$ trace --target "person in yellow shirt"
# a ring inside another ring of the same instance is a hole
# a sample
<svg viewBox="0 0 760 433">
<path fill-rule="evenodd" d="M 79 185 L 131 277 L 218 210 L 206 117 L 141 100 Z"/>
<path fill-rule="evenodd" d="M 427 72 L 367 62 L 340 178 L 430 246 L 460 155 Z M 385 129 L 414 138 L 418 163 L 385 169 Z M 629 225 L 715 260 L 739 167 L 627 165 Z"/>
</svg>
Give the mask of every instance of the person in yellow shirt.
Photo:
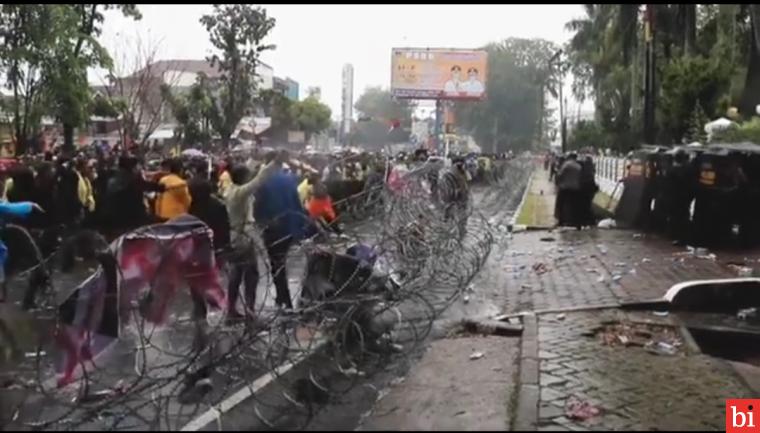
<svg viewBox="0 0 760 433">
<path fill-rule="evenodd" d="M 91 182 L 92 168 L 85 159 L 79 159 L 76 164 L 75 171 L 78 177 L 78 195 L 79 199 L 86 211 L 86 212 L 91 213 L 95 211 L 95 202 L 93 190 Z"/>
<path fill-rule="evenodd" d="M 158 218 L 165 221 L 176 217 L 188 213 L 192 201 L 187 182 L 179 176 L 182 171 L 182 163 L 178 160 L 174 159 L 169 162 L 169 169 L 170 173 L 160 179 L 159 184 L 165 188 L 164 192 L 160 193 L 157 198 L 155 206 L 155 213 Z"/>
<path fill-rule="evenodd" d="M 309 173 L 299 185 L 298 188 L 298 193 L 301 203 L 305 206 L 311 197 L 313 191 L 313 187 L 319 180 L 318 174 L 313 173 Z"/>
</svg>

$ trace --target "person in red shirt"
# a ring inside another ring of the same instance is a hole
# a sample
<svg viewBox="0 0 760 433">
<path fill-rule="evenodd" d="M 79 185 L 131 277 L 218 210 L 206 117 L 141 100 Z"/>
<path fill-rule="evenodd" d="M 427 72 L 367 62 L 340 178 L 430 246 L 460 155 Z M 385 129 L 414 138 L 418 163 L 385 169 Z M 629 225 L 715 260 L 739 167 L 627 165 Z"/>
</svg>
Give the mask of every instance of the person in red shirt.
<svg viewBox="0 0 760 433">
<path fill-rule="evenodd" d="M 333 224 L 337 218 L 332 201 L 327 191 L 325 184 L 320 182 L 314 185 L 312 197 L 307 204 L 307 211 L 309 215 L 324 227 L 328 228 L 340 234 L 340 230 L 337 224 Z"/>
</svg>

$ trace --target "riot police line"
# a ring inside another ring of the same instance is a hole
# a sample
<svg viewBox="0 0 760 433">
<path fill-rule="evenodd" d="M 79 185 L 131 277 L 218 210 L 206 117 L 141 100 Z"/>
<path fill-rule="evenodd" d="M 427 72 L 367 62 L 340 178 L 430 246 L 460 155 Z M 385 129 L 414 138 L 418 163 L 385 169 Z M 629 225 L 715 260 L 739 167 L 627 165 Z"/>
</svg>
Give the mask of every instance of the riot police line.
<svg viewBox="0 0 760 433">
<path fill-rule="evenodd" d="M 616 187 L 622 187 L 622 194 L 614 211 L 614 216 L 618 225 L 661 234 L 671 238 L 674 244 L 704 247 L 751 247 L 760 244 L 760 144 L 746 143 L 716 144 L 696 147 L 690 146 L 667 147 L 655 146 L 645 146 L 629 155 L 626 161 L 624 176 Z"/>
</svg>

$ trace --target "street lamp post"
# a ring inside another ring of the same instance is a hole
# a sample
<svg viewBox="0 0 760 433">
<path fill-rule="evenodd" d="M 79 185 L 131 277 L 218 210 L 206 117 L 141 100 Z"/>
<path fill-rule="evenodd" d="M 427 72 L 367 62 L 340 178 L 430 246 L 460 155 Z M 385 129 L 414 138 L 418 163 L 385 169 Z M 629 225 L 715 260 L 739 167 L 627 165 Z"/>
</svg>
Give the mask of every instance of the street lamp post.
<svg viewBox="0 0 760 433">
<path fill-rule="evenodd" d="M 566 150 L 566 126 L 564 110 L 563 83 L 563 76 L 561 56 L 564 50 L 560 49 L 550 58 L 549 63 L 550 67 L 555 64 L 556 61 L 559 79 L 559 91 L 558 89 L 559 97 L 560 125 L 561 150 L 563 154 Z"/>
</svg>

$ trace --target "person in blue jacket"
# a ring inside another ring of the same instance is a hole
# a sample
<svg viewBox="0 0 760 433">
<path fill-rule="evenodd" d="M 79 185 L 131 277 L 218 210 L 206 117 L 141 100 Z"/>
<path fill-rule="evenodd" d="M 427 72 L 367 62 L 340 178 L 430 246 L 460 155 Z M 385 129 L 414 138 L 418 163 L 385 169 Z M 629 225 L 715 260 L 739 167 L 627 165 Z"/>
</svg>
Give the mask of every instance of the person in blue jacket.
<svg viewBox="0 0 760 433">
<path fill-rule="evenodd" d="M 37 204 L 32 202 L 25 202 L 11 203 L 3 201 L 0 204 L 0 223 L 5 223 L 7 219 L 20 218 L 27 218 L 35 209 L 41 212 L 43 212 L 42 208 Z M 0 239 L 0 286 L 2 286 L 2 298 L 0 298 L 0 302 L 4 302 L 7 298 L 7 288 L 5 274 L 5 267 L 8 257 L 8 249 L 4 242 Z"/>
<path fill-rule="evenodd" d="M 265 181 L 255 194 L 254 209 L 254 220 L 263 227 L 263 239 L 270 261 L 272 277 L 276 288 L 276 304 L 286 310 L 292 311 L 293 307 L 288 285 L 286 266 L 288 252 L 292 244 L 299 241 L 303 238 L 309 220 L 299 198 L 296 177 L 281 168 Z M 289 160 L 287 153 L 278 154 L 272 151 L 266 158 L 268 163 L 277 158 L 283 161 Z"/>
</svg>

